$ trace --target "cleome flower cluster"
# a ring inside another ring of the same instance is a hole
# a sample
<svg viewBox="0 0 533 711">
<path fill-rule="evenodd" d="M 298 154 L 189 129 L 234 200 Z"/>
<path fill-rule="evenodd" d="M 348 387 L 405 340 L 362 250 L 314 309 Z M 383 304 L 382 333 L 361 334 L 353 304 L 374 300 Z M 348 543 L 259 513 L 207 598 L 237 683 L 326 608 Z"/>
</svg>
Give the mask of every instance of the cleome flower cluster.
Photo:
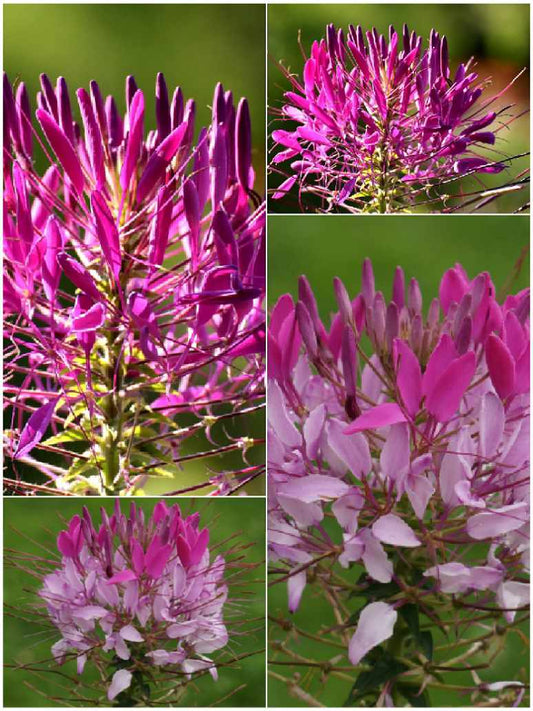
<svg viewBox="0 0 533 711">
<path fill-rule="evenodd" d="M 60 76 L 55 86 L 42 74 L 34 123 L 28 93 L 22 81 L 15 90 L 4 76 L 4 300 L 6 320 L 5 391 L 12 414 L 12 426 L 6 435 L 6 453 L 16 461 L 39 469 L 49 490 L 79 493 L 139 492 L 148 475 L 176 476 L 185 440 L 200 432 L 216 447 L 218 414 L 231 417 L 260 408 L 263 391 L 264 314 L 261 306 L 265 288 L 264 204 L 254 191 L 250 117 L 246 98 L 235 104 L 231 93 L 218 84 L 214 92 L 211 122 L 195 136 L 195 101 L 185 101 L 179 86 L 170 98 L 162 73 L 156 80 L 156 128 L 145 133 L 145 97 L 130 75 L 126 81 L 126 112 L 122 116 L 112 95 L 104 99 L 96 81 L 75 93 L 82 122 L 77 122 L 65 80 Z M 213 490 L 223 494 L 258 473 L 247 465 L 233 475 L 222 472 L 212 477 Z M 252 437 L 228 443 L 221 451 L 246 450 L 255 444 Z M 55 454 L 55 458 L 35 456 L 35 450 Z M 43 440 L 49 425 L 54 433 L 51 439 Z"/>
<path fill-rule="evenodd" d="M 502 172 L 507 162 L 494 147 L 498 131 L 505 125 L 505 118 L 492 109 L 497 97 L 482 98 L 489 81 L 479 79 L 471 60 L 451 72 L 446 38 L 431 30 L 427 48 L 423 47 L 422 38 L 405 26 L 399 35 L 391 25 L 387 38 L 374 29 L 364 33 L 361 27 L 350 26 L 345 39 L 343 30 L 328 24 L 325 38 L 314 42 L 301 77 L 284 71 L 292 89 L 286 92 L 279 114 L 280 127 L 272 132 L 275 149 L 270 168 L 287 176 L 273 194 L 273 199 L 283 198 L 296 185 L 300 200 L 312 194 L 325 211 L 344 210 L 355 212 L 391 212 L 410 209 L 416 204 L 441 202 L 453 181 L 462 176 Z M 431 191 L 436 185 L 440 192 Z"/>
<path fill-rule="evenodd" d="M 61 557 L 60 563 L 44 579 L 39 595 L 45 603 L 50 620 L 60 632 L 62 638 L 51 647 L 54 658 L 60 664 L 74 656 L 77 660 L 77 671 L 81 675 L 87 662 L 104 669 L 106 675 L 113 669 L 107 691 L 108 700 L 131 693 L 138 701 L 146 692 L 146 683 L 158 669 L 168 668 L 190 679 L 194 674 L 207 671 L 217 679 L 216 665 L 207 655 L 224 647 L 228 641 L 228 633 L 224 623 L 224 610 L 228 589 L 224 579 L 225 561 L 220 555 L 211 561 L 208 547 L 209 529 L 199 529 L 199 513 L 183 518 L 177 503 L 169 508 L 162 500 L 157 503 L 150 518 L 146 520 L 143 510 L 132 503 L 129 516 L 123 514 L 116 498 L 114 514 L 110 516 L 102 509 L 101 524 L 96 527 L 86 507 L 82 516 L 75 515 L 57 538 L 57 547 Z"/>
<path fill-rule="evenodd" d="M 528 289 L 498 301 L 494 284 L 486 271 L 471 279 L 459 263 L 443 274 L 438 296 L 425 311 L 416 278 L 407 284 L 401 267 L 395 271 L 390 301 L 376 288 L 371 262 L 364 260 L 361 293 L 352 299 L 340 279 L 333 281 L 339 309 L 326 328 L 307 278 L 301 277 L 296 305 L 288 293 L 279 299 L 271 314 L 268 345 L 269 389 L 268 447 L 269 485 L 269 538 L 272 560 L 288 582 L 288 603 L 290 612 L 305 604 L 306 583 L 329 579 L 323 563 L 349 568 L 355 563 L 362 569 L 361 590 L 373 590 L 357 617 L 347 652 L 352 665 L 358 665 L 372 649 L 391 637 L 399 650 L 406 626 L 398 616 L 413 606 L 437 627 L 447 624 L 459 610 L 469 614 L 480 610 L 505 630 L 529 604 L 529 373 L 530 349 Z M 472 621 L 471 628 L 493 629 L 488 623 Z M 338 593 L 342 588 L 337 575 L 330 583 Z M 427 667 L 421 667 L 421 685 Z M 353 594 L 353 583 L 345 592 Z"/>
</svg>

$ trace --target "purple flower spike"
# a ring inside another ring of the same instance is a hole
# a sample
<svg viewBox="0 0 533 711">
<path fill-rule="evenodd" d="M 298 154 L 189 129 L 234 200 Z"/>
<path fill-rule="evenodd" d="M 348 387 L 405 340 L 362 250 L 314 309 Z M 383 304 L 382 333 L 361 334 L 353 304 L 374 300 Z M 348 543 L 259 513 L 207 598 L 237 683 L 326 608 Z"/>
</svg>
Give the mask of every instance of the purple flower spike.
<svg viewBox="0 0 533 711">
<path fill-rule="evenodd" d="M 59 77 L 55 86 L 43 74 L 36 112 L 36 131 L 49 165 L 32 160 L 31 105 L 23 84 L 15 96 L 6 76 L 4 80 L 4 187 L 6 342 L 6 383 L 11 424 L 6 437 L 6 454 L 25 452 L 24 464 L 34 466 L 46 477 L 45 487 L 58 494 L 142 494 L 155 477 L 165 477 L 169 494 L 197 487 L 205 493 L 226 494 L 238 490 L 265 472 L 260 458 L 249 461 L 249 451 L 265 444 L 248 419 L 261 417 L 264 403 L 265 295 L 265 205 L 254 191 L 250 118 L 247 102 L 243 98 L 235 109 L 233 95 L 218 84 L 210 122 L 197 130 L 195 103 L 176 88 L 171 102 L 163 74 L 156 78 L 156 131 L 145 132 L 145 96 L 131 76 L 126 79 L 126 112 L 122 116 L 113 97 L 105 97 L 96 81 L 78 91 L 73 105 L 64 79 Z M 40 409 L 55 399 L 54 432 L 47 440 L 24 429 L 27 414 Z M 166 539 L 150 558 L 150 575 L 165 565 Z M 182 465 L 196 458 L 211 459 L 207 467 L 196 468 L 182 483 Z M 223 468 L 237 453 L 243 460 L 241 468 Z M 19 471 L 7 479 L 18 490 Z M 52 468 L 46 460 L 49 452 L 58 457 Z M 231 411 L 231 429 L 224 421 Z"/>
<path fill-rule="evenodd" d="M 272 134 L 274 151 L 270 170 L 284 177 L 281 184 L 272 191 L 272 200 L 285 199 L 285 205 L 297 198 L 301 210 L 385 213 L 409 211 L 420 205 L 431 206 L 445 210 L 456 180 L 465 176 L 501 173 L 512 159 L 502 159 L 500 151 L 493 150 L 501 126 L 495 126 L 496 113 L 487 111 L 488 106 L 502 95 L 482 99 L 489 81 L 479 81 L 476 73 L 471 70 L 472 60 L 458 68 L 454 77 L 451 73 L 447 39 L 432 29 L 426 49 L 416 33 L 403 34 L 403 42 L 392 25 L 386 38 L 374 29 L 364 34 L 362 28 L 350 26 L 346 39 L 343 32 L 328 24 L 325 38 L 313 43 L 309 57 L 305 62 L 301 78 L 281 67 L 290 85 L 280 109 L 274 109 L 279 122 Z M 470 195 L 470 200 L 481 202 L 485 196 L 483 187 Z"/>
<path fill-rule="evenodd" d="M 65 134 L 52 117 L 42 109 L 38 109 L 36 115 L 51 146 L 65 172 L 72 182 L 73 186 L 79 194 L 82 194 L 85 186 L 85 181 L 80 162 L 70 142 Z"/>
</svg>

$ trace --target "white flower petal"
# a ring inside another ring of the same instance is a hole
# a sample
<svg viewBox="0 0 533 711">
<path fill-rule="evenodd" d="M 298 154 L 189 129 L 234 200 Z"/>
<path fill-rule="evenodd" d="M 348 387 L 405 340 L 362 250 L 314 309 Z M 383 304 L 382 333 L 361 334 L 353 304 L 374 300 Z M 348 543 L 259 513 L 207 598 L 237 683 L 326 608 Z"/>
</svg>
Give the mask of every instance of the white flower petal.
<svg viewBox="0 0 533 711">
<path fill-rule="evenodd" d="M 412 529 L 400 518 L 393 514 L 388 514 L 376 520 L 372 526 L 372 532 L 374 536 L 382 542 L 397 546 L 410 547 L 417 547 L 421 545 Z"/>
<path fill-rule="evenodd" d="M 368 605 L 361 612 L 356 630 L 349 644 L 349 658 L 352 664 L 357 665 L 370 650 L 392 636 L 397 617 L 397 612 L 389 605 L 383 602 L 376 602 Z"/>
<path fill-rule="evenodd" d="M 109 689 L 107 693 L 108 700 L 112 700 L 131 685 L 132 673 L 124 668 L 114 673 Z"/>
</svg>

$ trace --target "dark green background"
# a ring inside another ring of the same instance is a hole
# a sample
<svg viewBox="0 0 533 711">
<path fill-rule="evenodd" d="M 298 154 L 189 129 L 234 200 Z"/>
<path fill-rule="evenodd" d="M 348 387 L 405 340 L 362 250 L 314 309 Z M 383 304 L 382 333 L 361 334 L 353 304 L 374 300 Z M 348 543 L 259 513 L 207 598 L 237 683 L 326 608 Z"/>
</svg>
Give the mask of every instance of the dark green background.
<svg viewBox="0 0 533 711">
<path fill-rule="evenodd" d="M 154 91 L 156 72 L 163 71 L 171 92 L 178 83 L 182 87 L 186 98 L 194 98 L 197 103 L 198 127 L 210 120 L 209 109 L 216 82 L 221 81 L 226 89 L 232 90 L 237 100 L 243 95 L 249 99 L 253 129 L 254 165 L 258 179 L 256 188 L 261 194 L 264 182 L 265 84 L 265 7 L 260 5 L 220 5 L 94 4 L 73 4 L 4 4 L 4 68 L 13 82 L 17 76 L 26 82 L 34 107 L 40 72 L 48 73 L 52 80 L 63 74 L 72 92 L 80 86 L 87 87 L 91 78 L 99 82 L 103 95 L 114 94 L 120 110 L 124 109 L 124 79 L 129 74 L 135 75 L 138 84 L 145 92 L 147 129 L 155 126 Z"/>
<path fill-rule="evenodd" d="M 487 89 L 487 95 L 494 95 L 529 64 L 529 4 L 373 4 L 322 4 L 280 4 L 268 6 L 268 49 L 269 53 L 268 102 L 270 107 L 281 106 L 283 92 L 288 90 L 287 81 L 277 67 L 278 60 L 297 74 L 302 74 L 303 60 L 298 44 L 298 33 L 301 32 L 301 43 L 308 57 L 312 41 L 324 36 L 326 24 L 333 23 L 346 31 L 349 24 L 360 24 L 365 31 L 374 27 L 386 35 L 390 24 L 400 31 L 404 22 L 421 36 L 426 47 L 430 30 L 434 28 L 448 38 L 452 71 L 460 62 L 475 57 L 480 78 L 492 77 L 493 85 Z M 529 150 L 529 122 L 527 114 L 511 125 L 509 131 L 499 132 L 501 151 L 509 156 Z M 529 78 L 527 74 L 502 98 L 500 105 L 516 104 L 512 111 L 513 115 L 529 110 Z M 527 202 L 526 192 L 501 197 L 484 209 L 488 212 L 511 212 Z M 529 158 L 515 160 L 508 173 L 481 177 L 486 186 L 502 185 L 504 180 L 529 167 Z M 273 212 L 299 212 L 296 200 L 270 201 L 269 209 Z M 269 187 L 276 187 L 282 179 L 273 173 L 269 178 Z M 270 115 L 269 132 L 279 124 Z M 468 187 L 477 187 L 470 182 Z"/>
<path fill-rule="evenodd" d="M 270 216 L 269 223 L 268 295 L 271 307 L 282 293 L 290 292 L 297 297 L 297 278 L 302 273 L 307 275 L 317 299 L 320 313 L 327 327 L 330 323 L 330 314 L 337 311 L 332 281 L 335 275 L 342 278 L 352 298 L 359 292 L 361 279 L 361 263 L 366 256 L 372 259 L 376 280 L 376 289 L 383 291 L 386 299 L 390 298 L 395 266 L 402 265 L 407 279 L 417 277 L 422 290 L 425 313 L 432 298 L 437 296 L 442 273 L 457 262 L 461 262 L 471 278 L 483 270 L 491 272 L 497 290 L 505 284 L 523 248 L 529 245 L 529 218 L 525 216 L 389 216 L 385 217 L 321 216 Z M 268 601 L 270 614 L 291 619 L 299 628 L 317 634 L 322 626 L 335 625 L 331 606 L 309 586 L 304 592 L 300 608 L 293 616 L 287 613 L 286 583 L 270 587 Z M 305 667 L 285 667 L 272 665 L 273 670 L 286 676 L 300 672 L 302 686 L 326 706 L 341 706 L 347 698 L 351 684 L 331 677 L 324 684 L 316 670 L 312 675 Z M 529 651 L 516 635 L 491 669 L 480 672 L 482 679 L 495 680 L 514 679 L 519 667 L 529 668 Z M 302 656 L 322 661 L 333 658 L 340 650 L 294 635 L 290 647 Z M 303 702 L 289 695 L 284 684 L 275 680 L 269 680 L 269 703 L 273 706 L 306 706 Z M 459 699 L 445 691 L 431 694 L 432 705 L 445 707 L 468 704 L 468 698 Z M 510 291 L 517 291 L 529 285 L 529 253 L 517 278 Z M 287 638 L 287 634 L 274 625 L 269 625 L 270 638 L 275 641 Z M 467 672 L 456 675 L 455 683 L 471 683 Z M 362 570 L 358 567 L 346 574 L 357 577 Z M 279 654 L 275 658 L 288 660 L 287 656 Z M 354 601 L 349 607 L 355 611 L 357 605 Z M 529 627 L 524 624 L 523 630 L 527 635 Z M 348 664 L 343 656 L 340 666 Z"/>
<path fill-rule="evenodd" d="M 265 506 L 262 498 L 235 499 L 180 499 L 179 503 L 184 514 L 200 511 L 201 524 L 210 528 L 210 546 L 221 542 L 238 532 L 237 543 L 253 545 L 244 552 L 246 562 L 261 563 L 255 570 L 243 571 L 239 579 L 247 582 L 244 586 L 230 588 L 229 600 L 243 597 L 243 590 L 249 594 L 248 602 L 231 602 L 231 618 L 248 621 L 264 615 Z M 81 512 L 82 504 L 88 507 L 96 524 L 99 519 L 99 510 L 103 502 L 108 513 L 112 509 L 113 499 L 96 500 L 4 499 L 4 543 L 7 559 L 11 549 L 42 556 L 43 552 L 36 541 L 54 551 L 57 534 L 65 527 L 61 521 Z M 39 584 L 28 574 L 4 563 L 4 601 L 7 606 L 15 606 L 15 613 L 4 615 L 4 660 L 6 664 L 21 663 L 30 664 L 50 658 L 50 647 L 60 636 L 55 634 L 42 639 L 39 626 L 31 621 L 31 613 L 28 622 L 22 619 L 26 610 L 37 601 L 35 591 Z M 243 707 L 264 706 L 265 654 L 257 654 L 241 661 L 233 668 L 221 669 L 217 684 L 207 675 L 191 686 L 185 700 L 186 706 L 209 706 L 243 683 L 246 687 L 221 705 Z M 58 706 L 25 686 L 25 681 L 37 687 L 45 694 L 66 695 L 57 685 L 59 678 L 50 673 L 42 673 L 39 678 L 26 671 L 7 669 L 4 674 L 4 706 L 15 707 Z M 251 631 L 232 638 L 228 648 L 234 656 L 264 649 L 264 624 L 260 621 L 243 628 Z M 149 515 L 157 499 L 139 499 L 135 502 Z M 76 676 L 75 662 L 68 662 L 61 669 Z M 88 681 L 91 677 L 91 669 L 88 663 L 82 677 Z M 131 502 L 124 500 L 121 505 L 126 514 Z M 234 542 L 223 545 L 219 550 L 223 554 Z M 221 656 L 219 651 L 213 657 Z"/>
</svg>

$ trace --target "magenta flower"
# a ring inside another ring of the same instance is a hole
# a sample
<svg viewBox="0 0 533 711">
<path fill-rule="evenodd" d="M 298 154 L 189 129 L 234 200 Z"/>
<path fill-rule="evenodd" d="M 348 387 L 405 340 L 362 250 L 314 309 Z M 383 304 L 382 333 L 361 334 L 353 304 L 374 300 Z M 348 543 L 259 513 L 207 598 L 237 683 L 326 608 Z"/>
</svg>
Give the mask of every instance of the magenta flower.
<svg viewBox="0 0 533 711">
<path fill-rule="evenodd" d="M 68 658 L 76 657 L 78 674 L 82 674 L 87 663 L 112 671 L 107 691 L 107 700 L 138 700 L 146 697 L 143 684 L 149 684 L 157 670 L 168 668 L 183 679 L 207 671 L 217 680 L 217 665 L 207 656 L 228 645 L 228 633 L 223 619 L 228 590 L 224 580 L 225 560 L 219 555 L 212 561 L 208 549 L 209 532 L 207 528 L 200 530 L 198 513 L 183 519 L 177 504 L 169 508 L 161 500 L 156 506 L 151 517 L 146 521 L 141 509 L 132 504 L 129 517 L 121 513 L 117 498 L 114 515 L 108 517 L 102 508 L 102 523 L 96 528 L 86 507 L 82 516 L 74 516 L 56 540 L 61 560 L 45 578 L 39 594 L 46 605 L 48 616 L 62 636 L 52 647 L 53 658 L 61 665 Z"/>
<path fill-rule="evenodd" d="M 4 296 L 7 338 L 5 391 L 12 414 L 12 428 L 7 433 L 7 454 L 17 461 L 37 468 L 47 479 L 46 487 L 57 492 L 104 493 L 140 491 L 149 476 L 179 477 L 181 462 L 198 456 L 212 457 L 234 451 L 245 453 L 257 442 L 246 427 L 235 430 L 227 444 L 218 445 L 225 431 L 218 417 L 238 423 L 262 407 L 265 318 L 262 307 L 265 283 L 264 205 L 253 191 L 254 177 L 249 110 L 244 98 L 235 107 L 232 94 L 217 84 L 210 126 L 201 128 L 195 141 L 195 102 L 185 101 L 179 87 L 170 99 L 162 74 L 156 80 L 156 130 L 145 133 L 144 95 L 131 76 L 126 81 L 127 110 L 121 117 L 112 96 L 104 99 L 96 82 L 75 92 L 82 122 L 75 122 L 65 80 L 60 77 L 55 88 L 43 74 L 35 114 L 42 133 L 35 129 L 24 84 L 20 84 L 14 97 L 9 81 L 4 77 L 5 148 L 4 153 Z M 245 459 L 242 469 L 216 471 L 201 484 L 220 494 L 229 492 L 261 473 L 261 466 Z M 48 166 L 41 176 L 34 159 L 34 143 L 42 146 Z M 183 452 L 184 444 L 195 435 L 207 442 L 207 451 L 197 444 Z M 34 455 L 34 450 L 57 453 L 54 463 Z M 50 426 L 53 436 L 44 438 Z"/>
<path fill-rule="evenodd" d="M 374 690 L 383 703 L 394 690 L 396 700 L 417 668 L 415 692 L 430 686 L 432 665 L 442 670 L 458 650 L 433 662 L 433 636 L 420 637 L 419 616 L 435 633 L 440 626 L 467 625 L 477 636 L 487 629 L 475 616 L 483 612 L 505 631 L 527 616 L 529 600 L 528 568 L 529 552 L 529 290 L 499 300 L 488 272 L 471 279 L 459 264 L 442 276 L 439 293 L 424 314 L 421 291 L 415 278 L 406 287 L 403 271 L 397 267 L 389 302 L 376 288 L 370 261 L 363 263 L 362 291 L 352 300 L 340 279 L 333 282 L 339 309 L 328 327 L 321 321 L 315 297 L 305 277 L 300 278 L 297 304 L 288 294 L 281 297 L 272 311 L 269 333 L 269 406 L 268 410 L 269 534 L 271 557 L 281 580 L 287 580 L 289 611 L 305 605 L 306 584 L 314 586 L 333 606 L 338 623 L 355 594 L 368 603 L 340 625 L 334 643 L 345 642 L 348 628 L 356 623 L 346 654 L 353 665 L 366 662 L 386 665 L 391 676 L 377 681 Z M 489 688 L 478 679 L 472 690 L 478 695 L 493 690 L 508 694 L 508 686 Z M 342 569 L 355 566 L 362 572 L 358 582 L 344 578 Z M 356 683 L 350 705 L 360 700 Z M 473 657 L 480 649 L 475 645 L 463 659 Z M 392 637 L 389 647 L 379 646 Z M 405 656 L 414 667 L 404 665 Z"/>
<path fill-rule="evenodd" d="M 421 38 L 404 26 L 401 36 L 390 26 L 388 39 L 373 29 L 365 34 L 361 27 L 350 26 L 346 40 L 343 30 L 328 24 L 325 38 L 314 42 L 301 77 L 283 70 L 292 87 L 284 94 L 285 102 L 279 113 L 280 127 L 272 132 L 275 150 L 270 169 L 286 177 L 273 194 L 273 199 L 280 199 L 297 187 L 301 208 L 307 195 L 316 196 L 321 211 L 384 212 L 405 211 L 423 203 L 443 207 L 456 178 L 502 172 L 508 163 L 494 147 L 498 133 L 507 120 L 491 108 L 498 97 L 483 98 L 488 82 L 479 80 L 472 61 L 459 65 L 453 74 L 450 68 L 447 39 L 432 29 L 426 50 Z"/>
</svg>

